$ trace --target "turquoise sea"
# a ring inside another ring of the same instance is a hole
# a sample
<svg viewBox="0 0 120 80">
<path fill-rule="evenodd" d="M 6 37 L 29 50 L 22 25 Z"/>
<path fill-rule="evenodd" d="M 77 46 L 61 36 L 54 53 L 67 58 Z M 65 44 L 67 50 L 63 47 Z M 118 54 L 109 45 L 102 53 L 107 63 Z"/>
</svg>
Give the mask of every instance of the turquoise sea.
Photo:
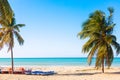
<svg viewBox="0 0 120 80">
<path fill-rule="evenodd" d="M 87 59 L 88 58 L 82 58 L 84 57 L 80 58 L 14 58 L 14 65 L 17 66 L 65 66 L 63 65 L 68 66 L 88 66 Z M 10 66 L 11 64 L 11 59 L 9 58 L 0 58 L 0 66 Z M 112 66 L 115 66 L 120 67 L 120 58 L 114 58 Z M 92 62 L 91 66 L 94 66 L 95 60 L 95 58 L 93 58 L 93 62 Z"/>
</svg>

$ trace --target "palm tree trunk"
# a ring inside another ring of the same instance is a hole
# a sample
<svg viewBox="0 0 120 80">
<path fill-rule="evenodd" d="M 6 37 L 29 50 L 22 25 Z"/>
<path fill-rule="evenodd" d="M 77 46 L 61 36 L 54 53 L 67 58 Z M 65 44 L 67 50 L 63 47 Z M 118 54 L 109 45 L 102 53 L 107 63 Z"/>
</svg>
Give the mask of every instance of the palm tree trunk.
<svg viewBox="0 0 120 80">
<path fill-rule="evenodd" d="M 13 54 L 13 50 L 11 46 L 11 59 L 12 71 L 11 73 L 13 74 L 14 72 L 14 65 Z"/>
<path fill-rule="evenodd" d="M 104 74 L 104 58 L 103 56 L 102 63 L 102 71 Z"/>
</svg>

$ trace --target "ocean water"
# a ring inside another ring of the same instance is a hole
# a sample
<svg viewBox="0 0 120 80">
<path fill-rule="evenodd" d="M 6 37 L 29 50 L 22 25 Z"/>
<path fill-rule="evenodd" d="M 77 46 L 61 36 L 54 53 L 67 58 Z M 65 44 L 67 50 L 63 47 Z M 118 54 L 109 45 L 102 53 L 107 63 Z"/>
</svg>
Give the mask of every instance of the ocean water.
<svg viewBox="0 0 120 80">
<path fill-rule="evenodd" d="M 84 57 L 80 58 L 14 58 L 14 65 L 17 66 L 65 66 L 63 65 L 68 66 L 88 66 L 87 59 L 88 58 L 82 58 Z M 11 59 L 9 58 L 0 58 L 0 66 L 10 66 L 11 64 Z M 120 58 L 114 58 L 112 66 L 115 66 L 120 67 Z M 91 66 L 94 66 L 95 64 L 95 58 L 93 58 Z"/>
</svg>

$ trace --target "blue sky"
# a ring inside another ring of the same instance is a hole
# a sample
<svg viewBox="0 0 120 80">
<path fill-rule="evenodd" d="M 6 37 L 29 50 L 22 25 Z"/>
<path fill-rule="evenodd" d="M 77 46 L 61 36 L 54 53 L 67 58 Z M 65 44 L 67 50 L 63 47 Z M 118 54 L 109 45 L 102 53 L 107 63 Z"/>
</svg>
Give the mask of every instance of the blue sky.
<svg viewBox="0 0 120 80">
<path fill-rule="evenodd" d="M 16 19 L 17 23 L 22 23 L 26 24 L 26 26 L 22 28 L 20 33 L 24 39 L 25 41 L 24 45 L 23 46 L 19 46 L 19 45 L 15 39 L 14 56 L 15 57 L 80 57 L 87 56 L 87 55 L 82 53 L 82 45 L 87 41 L 85 40 L 81 40 L 77 37 L 77 33 L 81 31 L 81 26 L 84 21 L 88 18 L 89 14 L 95 11 L 96 10 L 101 10 L 107 13 L 108 13 L 107 8 L 109 7 L 113 7 L 115 10 L 114 17 L 114 21 L 116 24 L 116 26 L 114 30 L 114 34 L 116 35 L 118 39 L 117 41 L 120 43 L 120 38 L 119 34 L 120 26 L 119 28 L 120 22 L 120 10 L 119 6 L 120 4 L 120 0 L 9 0 L 9 2 L 15 14 Z M 1 52 L 0 57 L 10 57 L 10 53 L 7 53 L 6 48 L 6 46 Z"/>
</svg>

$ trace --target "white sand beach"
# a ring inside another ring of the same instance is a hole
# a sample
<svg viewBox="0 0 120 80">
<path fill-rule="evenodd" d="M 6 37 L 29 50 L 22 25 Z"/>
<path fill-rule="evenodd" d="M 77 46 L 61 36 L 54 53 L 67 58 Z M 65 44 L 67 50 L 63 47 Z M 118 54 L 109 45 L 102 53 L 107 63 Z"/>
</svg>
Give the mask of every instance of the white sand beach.
<svg viewBox="0 0 120 80">
<path fill-rule="evenodd" d="M 102 73 L 101 69 L 97 70 L 93 67 L 88 67 L 72 66 L 43 66 L 39 67 L 32 67 L 33 71 L 34 70 L 50 71 L 51 70 L 57 72 L 57 74 L 47 76 L 37 75 L 33 75 L 17 74 L 0 74 L 0 80 L 120 80 L 120 67 L 113 67 L 109 69 L 105 69 L 105 73 Z"/>
</svg>

